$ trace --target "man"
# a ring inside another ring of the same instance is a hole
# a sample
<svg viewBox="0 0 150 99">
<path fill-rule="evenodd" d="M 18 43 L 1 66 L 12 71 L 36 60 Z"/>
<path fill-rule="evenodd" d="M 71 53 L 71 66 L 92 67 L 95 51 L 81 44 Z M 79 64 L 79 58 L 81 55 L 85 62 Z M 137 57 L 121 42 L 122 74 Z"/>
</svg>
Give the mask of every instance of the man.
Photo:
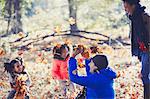
<svg viewBox="0 0 150 99">
<path fill-rule="evenodd" d="M 146 25 L 150 24 L 150 15 L 149 17 L 148 14 L 146 14 L 144 10 L 145 8 L 140 5 L 140 0 L 123 0 L 125 11 L 126 11 L 128 15 L 130 20 L 131 20 L 131 47 L 132 55 L 138 57 L 142 64 L 142 68 L 141 72 L 142 76 L 142 80 L 144 87 L 144 99 L 150 99 L 150 68 L 150 51 L 149 47 L 150 37 L 149 33 L 150 31 L 148 30 L 150 27 L 150 25 L 148 26 Z"/>
</svg>

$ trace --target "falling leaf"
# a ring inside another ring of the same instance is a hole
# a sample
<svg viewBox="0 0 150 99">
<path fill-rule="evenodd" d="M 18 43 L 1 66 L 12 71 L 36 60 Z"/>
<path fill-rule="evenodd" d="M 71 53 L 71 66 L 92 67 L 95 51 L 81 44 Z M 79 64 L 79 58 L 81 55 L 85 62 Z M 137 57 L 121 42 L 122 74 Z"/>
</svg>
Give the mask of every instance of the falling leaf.
<svg viewBox="0 0 150 99">
<path fill-rule="evenodd" d="M 54 28 L 54 32 L 58 33 L 59 35 L 61 32 L 61 26 L 57 26 Z"/>
<path fill-rule="evenodd" d="M 25 37 L 25 34 L 23 32 L 19 32 L 18 34 L 19 38 L 21 38 Z"/>
<path fill-rule="evenodd" d="M 74 25 L 76 23 L 74 18 L 72 17 L 70 17 L 69 20 L 68 20 L 71 25 Z"/>
<path fill-rule="evenodd" d="M 6 53 L 4 49 L 2 48 L 0 48 L 0 57 L 5 55 Z"/>
</svg>

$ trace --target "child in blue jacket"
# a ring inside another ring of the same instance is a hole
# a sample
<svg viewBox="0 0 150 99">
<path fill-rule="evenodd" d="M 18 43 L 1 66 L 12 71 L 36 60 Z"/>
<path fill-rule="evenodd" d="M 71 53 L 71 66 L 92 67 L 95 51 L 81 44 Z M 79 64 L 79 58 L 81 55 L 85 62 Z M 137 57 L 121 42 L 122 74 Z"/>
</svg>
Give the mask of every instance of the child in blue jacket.
<svg viewBox="0 0 150 99">
<path fill-rule="evenodd" d="M 114 99 L 115 97 L 115 92 L 113 86 L 114 80 L 117 76 L 115 72 L 109 67 L 108 66 L 108 61 L 106 56 L 104 55 L 96 55 L 92 58 L 91 59 L 88 65 L 89 65 L 90 71 L 89 69 L 90 74 L 86 76 L 78 76 L 76 72 L 77 66 L 77 62 L 75 58 L 80 52 L 80 50 L 77 51 L 76 50 L 71 58 L 70 57 L 69 64 L 69 76 L 71 81 L 75 83 L 86 87 L 86 99 Z M 88 67 L 87 65 L 86 67 Z"/>
</svg>

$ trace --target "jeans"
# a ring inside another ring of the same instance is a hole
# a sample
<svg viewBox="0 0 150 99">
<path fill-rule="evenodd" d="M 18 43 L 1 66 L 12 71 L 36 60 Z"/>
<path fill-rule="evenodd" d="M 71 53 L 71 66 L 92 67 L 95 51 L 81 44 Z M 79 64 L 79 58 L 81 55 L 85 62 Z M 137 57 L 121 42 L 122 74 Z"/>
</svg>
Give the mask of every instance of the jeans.
<svg viewBox="0 0 150 99">
<path fill-rule="evenodd" d="M 141 72 L 142 76 L 142 80 L 144 87 L 144 99 L 150 99 L 150 76 L 149 78 L 150 74 L 150 53 L 145 53 L 147 52 L 141 54 L 141 56 L 142 68 Z"/>
<path fill-rule="evenodd" d="M 8 99 L 13 99 L 15 95 L 16 91 L 15 90 L 11 90 L 8 95 L 7 98 Z M 25 99 L 29 99 L 29 96 L 27 95 L 26 94 Z"/>
<path fill-rule="evenodd" d="M 7 98 L 8 99 L 13 99 L 15 95 L 16 91 L 15 90 L 11 90 L 8 95 Z"/>
</svg>

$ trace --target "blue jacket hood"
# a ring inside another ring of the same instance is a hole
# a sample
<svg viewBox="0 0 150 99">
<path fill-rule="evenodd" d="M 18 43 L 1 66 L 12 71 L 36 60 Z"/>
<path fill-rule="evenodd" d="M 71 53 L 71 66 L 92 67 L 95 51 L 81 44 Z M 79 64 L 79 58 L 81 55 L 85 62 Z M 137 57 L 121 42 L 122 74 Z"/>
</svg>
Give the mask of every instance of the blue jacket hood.
<svg viewBox="0 0 150 99">
<path fill-rule="evenodd" d="M 108 67 L 105 69 L 100 70 L 100 73 L 106 76 L 111 79 L 115 79 L 116 77 L 116 73 L 109 67 Z"/>
</svg>

